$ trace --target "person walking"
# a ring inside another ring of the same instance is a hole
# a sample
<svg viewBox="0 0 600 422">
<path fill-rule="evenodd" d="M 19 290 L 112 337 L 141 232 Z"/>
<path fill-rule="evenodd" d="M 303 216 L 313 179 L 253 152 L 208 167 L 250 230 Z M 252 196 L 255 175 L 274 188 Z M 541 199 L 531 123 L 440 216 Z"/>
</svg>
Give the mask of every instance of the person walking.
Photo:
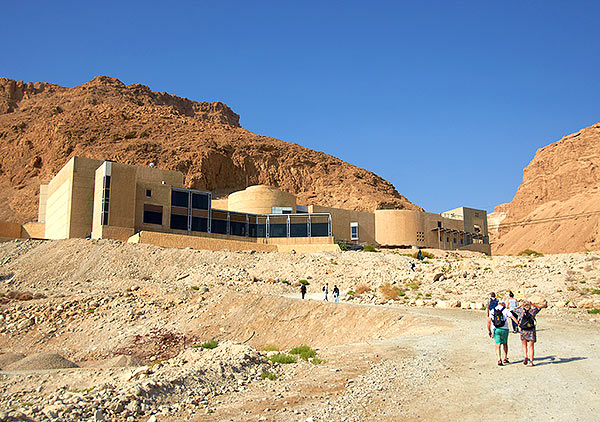
<svg viewBox="0 0 600 422">
<path fill-rule="evenodd" d="M 325 301 L 328 301 L 328 293 L 329 289 L 328 284 L 327 282 L 325 286 L 323 286 L 324 298 Z"/>
<path fill-rule="evenodd" d="M 508 307 L 511 312 L 516 319 L 517 315 L 514 312 L 518 305 L 518 303 L 514 296 L 514 293 L 511 291 L 509 291 L 509 296 Z M 511 318 L 511 324 L 513 332 L 514 333 L 518 333 L 518 325 L 517 321 L 513 320 L 513 318 Z"/>
<path fill-rule="evenodd" d="M 512 317 L 512 319 L 517 322 L 519 326 L 523 352 L 524 357 L 523 364 L 532 367 L 534 366 L 534 345 L 537 340 L 535 324 L 535 317 L 541 308 L 533 305 L 530 301 L 522 301 L 520 306 L 515 309 L 514 312 L 518 318 Z"/>
<path fill-rule="evenodd" d="M 509 363 L 508 356 L 508 336 L 509 332 L 508 321 L 512 316 L 511 312 L 505 307 L 505 303 L 502 299 L 492 311 L 487 319 L 487 328 L 489 337 L 494 339 L 496 346 L 496 352 L 498 359 L 498 365 L 502 366 Z M 502 357 L 502 351 L 504 351 L 504 360 Z M 491 329 L 492 323 L 494 327 L 493 332 Z"/>
<path fill-rule="evenodd" d="M 305 295 L 307 290 L 306 284 L 301 284 L 301 286 L 300 290 L 302 299 L 305 299 Z"/>
<path fill-rule="evenodd" d="M 488 319 L 490 315 L 490 311 L 494 309 L 498 304 L 499 303 L 497 298 L 496 297 L 495 292 L 491 292 L 490 295 L 489 299 L 488 297 L 487 314 Z"/>
<path fill-rule="evenodd" d="M 333 294 L 334 301 L 335 303 L 339 303 L 339 296 L 340 292 L 338 287 L 336 286 L 338 285 L 334 285 Z"/>
</svg>

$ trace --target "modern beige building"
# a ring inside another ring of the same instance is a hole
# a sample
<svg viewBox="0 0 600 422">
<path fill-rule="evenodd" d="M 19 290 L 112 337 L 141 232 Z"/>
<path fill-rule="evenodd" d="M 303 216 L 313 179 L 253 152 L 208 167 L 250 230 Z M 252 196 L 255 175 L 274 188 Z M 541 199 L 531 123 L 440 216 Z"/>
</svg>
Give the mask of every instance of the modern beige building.
<svg viewBox="0 0 600 422">
<path fill-rule="evenodd" d="M 45 223 L 29 227 L 30 232 L 43 232 L 46 239 L 60 239 L 78 237 L 107 238 L 127 241 L 146 242 L 167 246 L 238 250 L 242 249 L 311 251 L 337 249 L 333 239 L 349 243 L 378 245 L 383 247 L 412 248 L 463 249 L 491 253 L 487 232 L 487 211 L 462 207 L 440 214 L 406 210 L 378 210 L 372 213 L 315 205 L 298 205 L 295 195 L 269 186 L 252 186 L 221 199 L 213 199 L 210 192 L 185 189 L 183 173 L 144 166 L 136 166 L 79 157 L 73 157 L 48 184 L 40 187 L 39 221 Z"/>
</svg>

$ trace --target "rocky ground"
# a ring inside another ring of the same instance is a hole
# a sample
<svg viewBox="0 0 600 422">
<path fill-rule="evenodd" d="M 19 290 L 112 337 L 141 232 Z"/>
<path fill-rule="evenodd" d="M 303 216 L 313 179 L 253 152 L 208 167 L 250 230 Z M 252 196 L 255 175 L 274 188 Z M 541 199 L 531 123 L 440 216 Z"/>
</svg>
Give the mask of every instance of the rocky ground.
<svg viewBox="0 0 600 422">
<path fill-rule="evenodd" d="M 560 376 L 582 370 L 581 386 L 573 382 L 572 389 L 597 402 L 597 389 L 591 380 L 597 377 L 598 318 L 593 312 L 600 307 L 600 253 L 588 253 L 522 257 L 504 256 L 488 257 L 472 253 L 429 251 L 433 256 L 420 263 L 403 251 L 297 254 L 180 250 L 117 242 L 72 239 L 63 241 L 13 241 L 0 244 L 0 415 L 0 420 L 292 420 L 439 420 L 439 397 L 462 393 L 460 385 L 448 382 L 459 375 L 472 383 L 473 394 L 481 395 L 480 386 L 493 364 L 493 348 L 486 336 L 482 305 L 490 290 L 505 298 L 508 290 L 549 307 L 539 316 L 550 329 L 545 337 L 561 333 L 558 343 L 573 330 L 580 336 L 569 356 L 556 357 L 571 347 L 566 341 L 560 351 L 548 351 L 540 357 L 554 356 L 559 372 L 545 375 Z M 316 356 L 290 364 L 272 363 L 275 348 L 284 351 L 305 344 L 316 350 Z M 321 298 L 321 288 L 324 283 L 340 286 L 342 304 L 326 303 Z M 474 419 L 482 413 L 454 402 L 452 409 L 462 409 L 461 418 Z M 299 280 L 307 280 L 311 300 L 299 300 Z M 575 409 L 579 420 L 591 420 L 589 408 Z M 537 374 L 541 383 L 544 379 L 543 366 Z M 511 407 L 515 420 L 523 416 Z M 465 344 L 472 344 L 476 352 L 468 351 Z M 456 350 L 468 360 L 457 359 Z M 445 392 L 432 393 L 443 386 Z"/>
</svg>

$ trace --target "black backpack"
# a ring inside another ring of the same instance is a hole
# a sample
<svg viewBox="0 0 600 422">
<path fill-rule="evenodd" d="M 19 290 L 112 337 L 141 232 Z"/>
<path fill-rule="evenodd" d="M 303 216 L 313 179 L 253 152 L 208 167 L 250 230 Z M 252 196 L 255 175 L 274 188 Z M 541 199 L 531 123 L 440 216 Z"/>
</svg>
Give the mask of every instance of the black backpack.
<svg viewBox="0 0 600 422">
<path fill-rule="evenodd" d="M 502 311 L 495 309 L 494 311 L 493 320 L 492 318 L 493 323 L 496 328 L 500 328 L 504 326 L 506 321 Z"/>
<path fill-rule="evenodd" d="M 535 329 L 535 321 L 534 316 L 530 314 L 528 310 L 525 309 L 524 312 L 523 317 L 522 317 L 520 322 L 519 323 L 519 327 L 523 330 L 531 330 Z"/>
</svg>

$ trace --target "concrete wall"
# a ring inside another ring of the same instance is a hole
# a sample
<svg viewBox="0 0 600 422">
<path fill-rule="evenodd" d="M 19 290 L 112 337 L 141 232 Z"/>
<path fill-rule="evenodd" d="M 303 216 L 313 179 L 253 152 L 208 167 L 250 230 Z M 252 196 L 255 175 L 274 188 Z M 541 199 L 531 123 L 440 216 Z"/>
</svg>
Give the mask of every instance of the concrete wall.
<svg viewBox="0 0 600 422">
<path fill-rule="evenodd" d="M 112 163 L 110 196 L 109 199 L 109 208 L 108 225 L 112 226 L 129 228 L 133 230 L 135 223 L 136 185 L 136 167 L 117 163 Z"/>
<path fill-rule="evenodd" d="M 38 216 L 38 222 L 45 222 L 46 218 L 46 212 L 48 193 L 48 185 L 41 184 L 43 185 L 40 185 L 39 197 Z"/>
<path fill-rule="evenodd" d="M 134 236 L 138 243 L 146 243 L 164 247 L 175 248 L 187 248 L 211 250 L 215 251 L 227 249 L 231 251 L 252 250 L 267 252 L 272 252 L 277 251 L 277 246 L 259 243 L 239 241 L 201 236 L 192 236 L 168 233 L 163 233 L 143 231 Z"/>
<path fill-rule="evenodd" d="M 383 246 L 402 246 L 406 247 L 411 246 L 425 246 L 425 242 L 417 239 L 417 233 L 423 233 L 424 227 L 424 220 L 420 211 L 404 210 L 375 210 L 375 227 L 376 225 L 375 237 L 378 243 Z"/>
<path fill-rule="evenodd" d="M 375 232 L 375 215 L 371 213 L 314 205 L 310 205 L 308 209 L 310 213 L 330 213 L 332 220 L 332 235 L 336 240 L 351 241 L 351 230 L 350 223 L 354 222 L 358 222 L 358 228 L 359 242 L 373 245 L 377 244 Z"/>
<path fill-rule="evenodd" d="M 69 237 L 69 224 L 71 204 L 71 198 L 72 184 L 75 156 L 66 163 L 66 164 L 48 184 L 47 201 L 45 216 L 46 225 L 45 230 L 45 237 L 48 239 L 64 239 Z"/>
<path fill-rule="evenodd" d="M 78 157 L 74 157 L 74 162 L 70 216 L 69 233 L 69 238 L 84 238 L 91 235 L 92 229 L 92 224 L 95 172 L 102 162 L 100 160 L 96 160 Z"/>
<path fill-rule="evenodd" d="M 136 231 L 144 230 L 155 231 L 170 231 L 171 196 L 171 190 L 172 186 L 167 184 L 159 184 L 142 181 L 138 181 L 136 188 L 135 220 L 134 225 Z M 150 224 L 144 224 L 143 219 L 144 205 L 147 204 L 162 207 L 163 212 L 162 217 L 162 225 Z M 151 191 L 151 196 L 147 198 L 146 193 L 147 189 Z"/>
<path fill-rule="evenodd" d="M 45 223 L 39 222 L 30 222 L 23 225 L 21 231 L 21 238 L 41 239 L 45 239 Z"/>
<path fill-rule="evenodd" d="M 11 239 L 21 238 L 21 232 L 22 228 L 21 224 L 9 222 L 0 222 L 0 238 Z"/>
<path fill-rule="evenodd" d="M 438 214 L 407 210 L 376 210 L 375 214 L 376 224 L 376 239 L 382 246 L 395 247 L 406 247 L 435 248 L 447 250 L 462 248 L 469 240 L 465 234 L 435 230 L 439 222 L 442 228 L 460 232 L 465 230 L 465 221 L 455 218 L 445 218 Z M 476 250 L 481 251 L 489 249 L 485 247 L 473 246 Z"/>
<path fill-rule="evenodd" d="M 291 207 L 294 213 L 296 212 L 296 197 L 292 194 L 282 191 L 270 186 L 259 185 L 249 187 L 242 191 L 235 192 L 229 195 L 228 200 L 228 210 L 256 214 L 272 214 L 272 207 Z M 212 208 L 217 208 L 214 204 Z"/>
</svg>

